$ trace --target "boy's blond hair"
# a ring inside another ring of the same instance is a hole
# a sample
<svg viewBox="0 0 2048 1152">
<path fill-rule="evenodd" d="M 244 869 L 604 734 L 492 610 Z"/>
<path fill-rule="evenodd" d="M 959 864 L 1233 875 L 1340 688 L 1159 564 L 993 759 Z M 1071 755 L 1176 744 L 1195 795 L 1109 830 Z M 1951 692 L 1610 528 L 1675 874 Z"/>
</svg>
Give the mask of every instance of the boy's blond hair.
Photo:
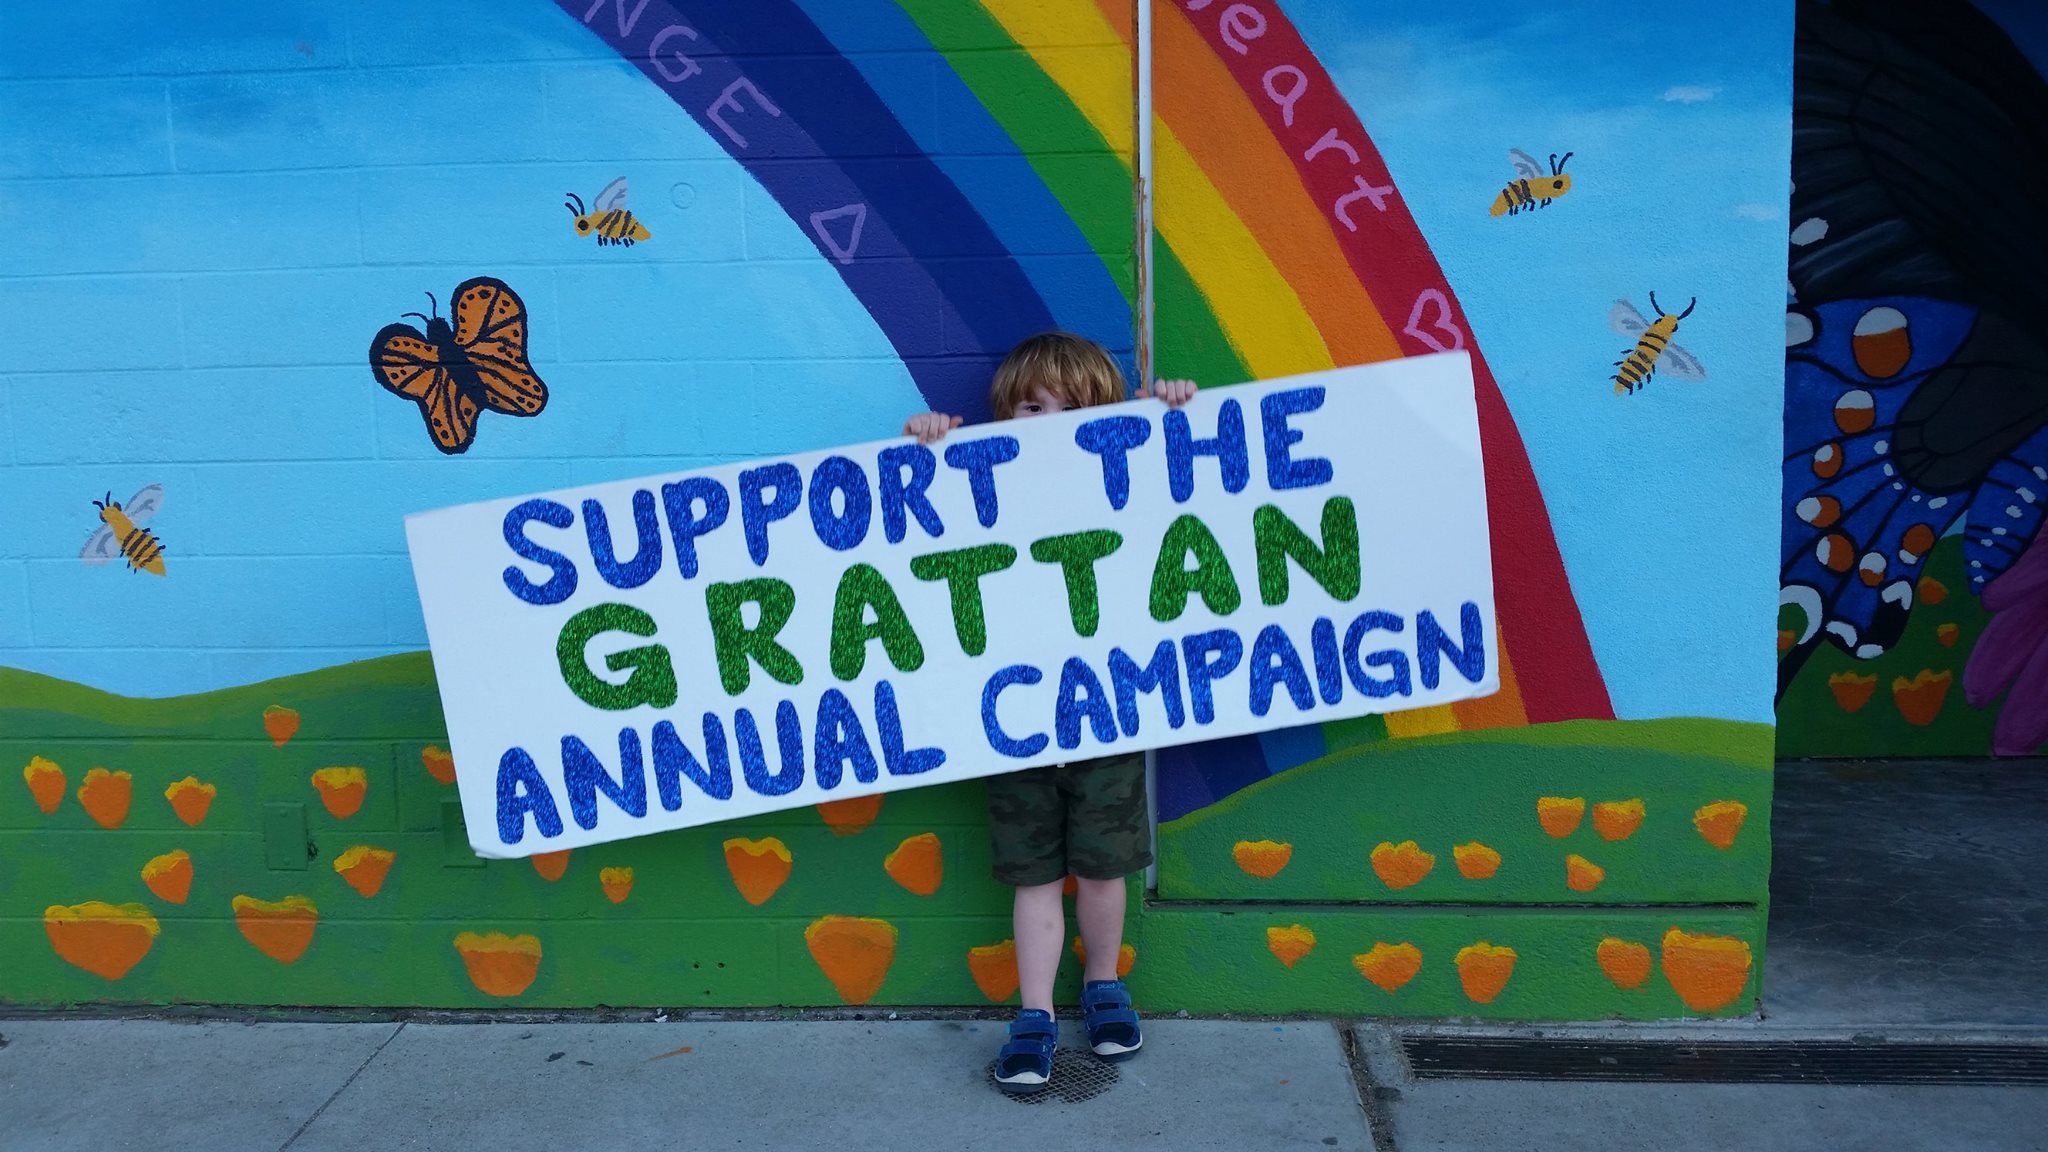
<svg viewBox="0 0 2048 1152">
<path fill-rule="evenodd" d="M 1007 419 L 1041 387 L 1071 407 L 1088 407 L 1120 402 L 1127 399 L 1125 383 L 1118 366 L 1104 348 L 1089 339 L 1065 332 L 1046 332 L 1026 339 L 1013 348 L 996 370 L 988 397 L 996 419 Z"/>
</svg>

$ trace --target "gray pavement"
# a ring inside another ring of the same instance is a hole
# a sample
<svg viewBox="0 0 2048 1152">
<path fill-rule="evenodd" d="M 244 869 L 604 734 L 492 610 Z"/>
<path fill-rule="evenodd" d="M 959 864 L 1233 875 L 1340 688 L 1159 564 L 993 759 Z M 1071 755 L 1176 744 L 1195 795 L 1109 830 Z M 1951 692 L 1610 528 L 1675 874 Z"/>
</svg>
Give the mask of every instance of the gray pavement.
<svg viewBox="0 0 2048 1152">
<path fill-rule="evenodd" d="M 0 1019 L 0 1148 L 7 1152 L 100 1152 L 104 1150 L 358 1152 L 405 1149 L 573 1152 L 642 1149 L 904 1150 L 1109 1148 L 1143 1150 L 1335 1149 L 1370 1152 L 1373 1145 L 1337 1027 L 1327 1022 L 1246 1023 L 1173 1020 L 1151 1022 L 1143 1056 L 1119 1067 L 1118 1082 L 1094 1099 L 1021 1104 L 997 1094 L 984 1077 L 1002 1025 L 987 1021 L 856 1021 L 562 1024 L 261 1024 Z M 1077 1070 L 1093 1071 L 1092 1057 L 1077 1056 Z"/>
<path fill-rule="evenodd" d="M 983 1078 L 1002 1025 L 985 1020 L 369 1023 L 207 1022 L 0 1017 L 0 1151 L 99 1152 L 103 1150 L 355 1152 L 407 1149 L 571 1152 L 640 1149 L 912 1150 L 1001 1149 L 1263 1150 L 1445 1152 L 1883 1149 L 1940 1152 L 2048 1152 L 2048 1087 L 1926 1086 L 1816 1086 L 1416 1079 L 1398 1046 L 1402 1034 L 1459 1031 L 1442 1025 L 1360 1025 L 1351 1031 L 1333 1022 L 1151 1021 L 1146 1052 L 1090 1098 L 1079 1074 L 1068 1096 L 1025 1105 L 998 1095 Z M 1684 1040 L 1806 1038 L 1827 1034 L 1756 1024 L 1464 1029 L 1465 1034 Z M 1887 1038 L 2048 1043 L 2048 1030 L 1897 1032 Z M 1100 1073 L 1101 1067 L 1078 1053 L 1065 1073 Z"/>
</svg>

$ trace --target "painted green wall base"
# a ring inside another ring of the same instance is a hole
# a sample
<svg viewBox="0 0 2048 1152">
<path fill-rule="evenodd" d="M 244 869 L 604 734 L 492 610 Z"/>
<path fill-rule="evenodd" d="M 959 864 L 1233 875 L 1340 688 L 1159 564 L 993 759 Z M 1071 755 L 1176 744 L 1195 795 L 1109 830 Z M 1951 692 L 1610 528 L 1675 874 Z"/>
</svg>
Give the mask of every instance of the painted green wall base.
<svg viewBox="0 0 2048 1152">
<path fill-rule="evenodd" d="M 311 1006 L 572 1007 L 593 1006 L 984 1005 L 1013 999 L 1008 892 L 989 879 L 982 787 L 976 782 L 891 794 L 868 823 L 811 808 L 574 851 L 551 874 L 531 860 L 482 861 L 469 854 L 444 764 L 427 750 L 443 741 L 429 661 L 414 653 L 196 697 L 132 701 L 43 677 L 0 670 L 0 798 L 0 1002 L 19 1005 L 208 1003 Z M 1743 1012 L 1753 1006 L 1763 918 L 1756 907 L 1702 909 L 1283 905 L 1152 904 L 1132 916 L 1133 989 L 1150 1011 L 1375 1013 L 1513 1018 L 1674 1017 L 1687 1011 L 1664 972 L 1711 987 L 1712 1012 Z M 1283 776 L 1162 833 L 1169 851 L 1205 853 L 1196 872 L 1245 877 L 1224 840 L 1285 794 L 1322 795 L 1335 764 Z M 1365 845 L 1380 833 L 1367 814 L 1322 806 L 1322 823 L 1293 821 L 1303 877 L 1324 875 L 1346 829 Z M 1640 843 L 1668 849 L 1678 870 L 1690 831 L 1648 782 L 1649 766 L 1612 777 L 1614 796 L 1652 796 Z M 1518 798 L 1478 832 L 1529 856 L 1606 843 L 1584 829 L 1571 844 L 1514 839 L 1537 817 Z M 1526 733 L 1440 738 L 1507 764 L 1533 752 Z M 1426 794 L 1352 791 L 1388 813 L 1434 811 Z M 1767 804 L 1768 774 L 1747 766 L 1719 781 Z M 1557 893 L 1502 866 L 1503 891 L 1555 904 Z M 1668 929 L 1732 940 L 1682 944 L 1674 962 L 1654 958 Z M 1598 948 L 1611 935 L 1610 962 L 1641 988 L 1624 990 L 1600 966 Z M 1766 863 L 1759 820 L 1754 851 L 1731 857 L 1759 876 Z M 1462 980 L 1457 953 L 1483 940 L 1516 953 L 1468 956 Z M 165 795 L 188 776 L 215 789 L 208 805 L 189 789 Z M 1067 954 L 1061 996 L 1072 998 L 1079 965 Z M 1392 746 L 1354 752 L 1388 765 Z M 1610 844 L 1618 882 L 1629 848 Z M 1628 864 L 1652 873 L 1657 851 Z M 1464 827 L 1445 819 L 1435 840 Z"/>
</svg>

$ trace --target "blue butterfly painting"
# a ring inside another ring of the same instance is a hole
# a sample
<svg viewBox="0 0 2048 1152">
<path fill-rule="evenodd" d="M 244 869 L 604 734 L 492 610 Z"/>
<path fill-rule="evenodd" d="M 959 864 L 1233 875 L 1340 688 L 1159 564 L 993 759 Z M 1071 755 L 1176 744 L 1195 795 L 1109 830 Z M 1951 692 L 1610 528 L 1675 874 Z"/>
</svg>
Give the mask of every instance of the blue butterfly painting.
<svg viewBox="0 0 2048 1152">
<path fill-rule="evenodd" d="M 1799 5 L 1796 41 L 1792 220 L 1788 288 L 1781 599 L 1801 615 L 1779 669 L 1780 698 L 1817 645 L 1830 642 L 1859 659 L 1874 659 L 1900 641 L 1918 596 L 1920 568 L 1939 540 L 1958 532 L 1969 592 L 1981 597 L 2018 564 L 2031 573 L 2040 557 L 2021 562 L 2048 514 L 2048 353 L 2037 328 L 2048 302 L 2040 261 L 2048 246 L 2048 81 L 2002 28 L 1964 0 L 1842 0 Z M 2013 678 L 1985 664 L 1970 702 L 1984 707 Z M 2015 690 L 2006 710 L 2019 706 L 2046 683 Z M 1985 607 L 2018 595 L 2011 580 Z M 2012 651 L 2034 646 L 2014 634 Z"/>
</svg>

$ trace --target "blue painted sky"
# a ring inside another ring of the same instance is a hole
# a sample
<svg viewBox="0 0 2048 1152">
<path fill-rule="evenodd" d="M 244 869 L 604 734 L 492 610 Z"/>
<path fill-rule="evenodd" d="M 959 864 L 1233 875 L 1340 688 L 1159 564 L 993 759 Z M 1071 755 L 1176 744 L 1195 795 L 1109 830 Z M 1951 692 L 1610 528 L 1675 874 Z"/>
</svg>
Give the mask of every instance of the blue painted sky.
<svg viewBox="0 0 2048 1152">
<path fill-rule="evenodd" d="M 1792 5 L 1746 1 L 1727 5 L 1659 6 L 1612 2 L 1512 9 L 1476 0 L 1386 0 L 1344 5 L 1298 0 L 1285 7 L 1370 131 L 1461 301 L 1518 422 L 1547 499 L 1557 537 L 1618 716 L 1706 715 L 1770 723 L 1776 593 Z M 1710 379 L 1692 384 L 1661 375 L 1639 395 L 1614 396 L 1611 365 L 1633 342 L 1609 330 L 1608 309 L 1623 297 L 1650 317 L 1649 291 L 1670 311 L 1700 299 L 1676 337 L 1704 363 Z M 1486 209 L 1512 172 L 1508 148 L 1538 156 L 1571 151 L 1572 192 L 1531 216 L 1491 218 Z"/>
</svg>

